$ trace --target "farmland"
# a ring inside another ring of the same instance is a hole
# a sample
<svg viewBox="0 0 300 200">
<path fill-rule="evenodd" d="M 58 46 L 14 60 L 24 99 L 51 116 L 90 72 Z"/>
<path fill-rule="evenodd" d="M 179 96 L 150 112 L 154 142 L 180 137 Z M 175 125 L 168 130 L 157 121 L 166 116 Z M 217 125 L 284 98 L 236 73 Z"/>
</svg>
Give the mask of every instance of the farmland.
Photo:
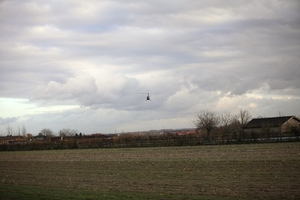
<svg viewBox="0 0 300 200">
<path fill-rule="evenodd" d="M 173 147 L 127 148 L 60 150 L 0 152 L 0 199 L 212 199 L 257 199 L 261 198 L 268 199 L 300 199 L 300 143 L 273 143 L 271 144 L 218 145 Z"/>
</svg>

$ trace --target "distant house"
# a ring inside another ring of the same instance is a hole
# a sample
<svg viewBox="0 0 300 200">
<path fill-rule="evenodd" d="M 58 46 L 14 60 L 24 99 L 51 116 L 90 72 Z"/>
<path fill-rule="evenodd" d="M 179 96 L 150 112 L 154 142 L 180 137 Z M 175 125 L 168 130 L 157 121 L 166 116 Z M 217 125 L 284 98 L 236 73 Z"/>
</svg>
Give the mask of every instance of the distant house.
<svg viewBox="0 0 300 200">
<path fill-rule="evenodd" d="M 262 132 L 264 129 L 269 128 L 267 129 L 271 132 L 282 132 L 280 133 L 290 132 L 292 126 L 293 127 L 298 127 L 296 128 L 300 129 L 300 119 L 294 116 L 281 116 L 281 117 L 261 118 L 255 118 L 248 122 L 246 126 L 243 127 L 245 132 L 247 133 L 256 132 Z"/>
<path fill-rule="evenodd" d="M 45 136 L 40 134 L 38 135 L 33 137 L 33 140 L 38 141 L 43 141 L 47 139 L 47 136 Z"/>
<path fill-rule="evenodd" d="M 8 144 L 12 141 L 14 141 L 10 138 L 12 137 L 7 136 L 5 137 L 0 137 L 0 144 Z"/>
<path fill-rule="evenodd" d="M 181 130 L 176 133 L 179 135 L 195 135 L 196 134 L 196 130 L 194 129 L 190 129 L 192 130 Z"/>
<path fill-rule="evenodd" d="M 6 136 L 4 137 L 0 137 L 0 144 L 7 144 L 16 143 L 20 143 L 27 142 L 27 138 L 22 136 Z"/>
</svg>

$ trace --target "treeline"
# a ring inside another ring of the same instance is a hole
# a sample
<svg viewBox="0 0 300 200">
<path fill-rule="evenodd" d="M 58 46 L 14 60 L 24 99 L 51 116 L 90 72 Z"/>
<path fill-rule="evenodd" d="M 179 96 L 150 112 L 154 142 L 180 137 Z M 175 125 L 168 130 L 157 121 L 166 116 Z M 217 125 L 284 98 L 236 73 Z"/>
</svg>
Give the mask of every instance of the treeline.
<svg viewBox="0 0 300 200">
<path fill-rule="evenodd" d="M 192 134 L 180 135 L 177 133 L 170 132 L 161 134 L 148 134 L 126 133 L 118 135 L 106 137 L 68 137 L 60 140 L 55 137 L 56 141 L 50 138 L 42 141 L 24 142 L 17 142 L 9 144 L 0 144 L 0 151 L 45 150 L 79 149 L 100 148 L 121 148 L 144 147 L 157 147 L 180 146 L 210 145 L 229 144 L 241 144 L 275 142 L 292 142 L 299 141 L 299 138 L 292 133 L 287 133 L 283 134 L 275 133 L 267 135 L 263 133 L 249 133 L 229 134 L 224 137 L 215 130 L 211 132 L 209 141 L 207 139 L 206 134 Z"/>
<path fill-rule="evenodd" d="M 248 132 L 244 132 L 244 126 L 251 120 L 251 114 L 245 110 L 240 110 L 239 114 L 233 114 L 229 113 L 219 114 L 209 111 L 204 111 L 198 114 L 193 121 L 196 129 L 177 131 L 170 130 L 166 131 L 159 131 L 139 133 L 105 134 L 99 134 L 85 135 L 80 133 L 76 130 L 66 129 L 59 130 L 59 136 L 55 136 L 52 130 L 45 128 L 41 130 L 37 137 L 27 134 L 27 136 L 10 136 L 15 138 L 4 137 L 0 144 L 0 151 L 27 150 L 44 150 L 67 149 L 109 148 L 142 147 L 182 146 L 205 145 L 230 144 L 260 143 L 267 142 L 290 142 L 299 141 L 300 132 L 299 127 L 290 127 L 290 130 L 286 132 L 278 131 L 273 131 L 264 125 L 260 130 Z"/>
</svg>

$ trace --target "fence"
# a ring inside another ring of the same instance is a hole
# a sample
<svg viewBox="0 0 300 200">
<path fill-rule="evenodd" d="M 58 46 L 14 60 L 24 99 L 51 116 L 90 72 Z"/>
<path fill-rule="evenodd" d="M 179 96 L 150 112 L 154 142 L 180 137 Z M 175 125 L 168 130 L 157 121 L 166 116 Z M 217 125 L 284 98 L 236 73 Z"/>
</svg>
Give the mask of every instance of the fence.
<svg viewBox="0 0 300 200">
<path fill-rule="evenodd" d="M 255 133 L 247 134 L 239 134 L 241 135 L 233 134 L 224 135 L 212 134 L 208 139 L 203 136 L 194 134 L 188 135 L 179 135 L 168 133 L 170 134 L 144 135 L 126 134 L 117 136 L 97 138 L 78 138 L 74 137 L 73 139 L 55 141 L 47 140 L 43 141 L 21 142 L 13 142 L 9 144 L 0 144 L 0 151 L 42 150 L 71 149 L 103 148 L 117 148 L 140 147 L 151 147 L 184 146 L 207 145 L 236 144 L 262 143 L 281 142 L 295 142 L 300 141 L 298 137 L 291 133 L 281 134 L 273 134 L 264 136 Z"/>
</svg>

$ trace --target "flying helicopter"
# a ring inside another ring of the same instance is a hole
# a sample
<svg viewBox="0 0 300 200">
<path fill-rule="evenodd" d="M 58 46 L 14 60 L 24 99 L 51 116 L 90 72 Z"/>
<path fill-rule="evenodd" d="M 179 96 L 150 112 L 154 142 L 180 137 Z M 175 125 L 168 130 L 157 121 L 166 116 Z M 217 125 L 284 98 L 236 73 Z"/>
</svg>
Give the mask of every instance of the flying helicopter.
<svg viewBox="0 0 300 200">
<path fill-rule="evenodd" d="M 149 93 L 137 93 L 140 94 L 147 94 L 146 101 L 149 101 L 147 100 L 151 101 Z"/>
</svg>

